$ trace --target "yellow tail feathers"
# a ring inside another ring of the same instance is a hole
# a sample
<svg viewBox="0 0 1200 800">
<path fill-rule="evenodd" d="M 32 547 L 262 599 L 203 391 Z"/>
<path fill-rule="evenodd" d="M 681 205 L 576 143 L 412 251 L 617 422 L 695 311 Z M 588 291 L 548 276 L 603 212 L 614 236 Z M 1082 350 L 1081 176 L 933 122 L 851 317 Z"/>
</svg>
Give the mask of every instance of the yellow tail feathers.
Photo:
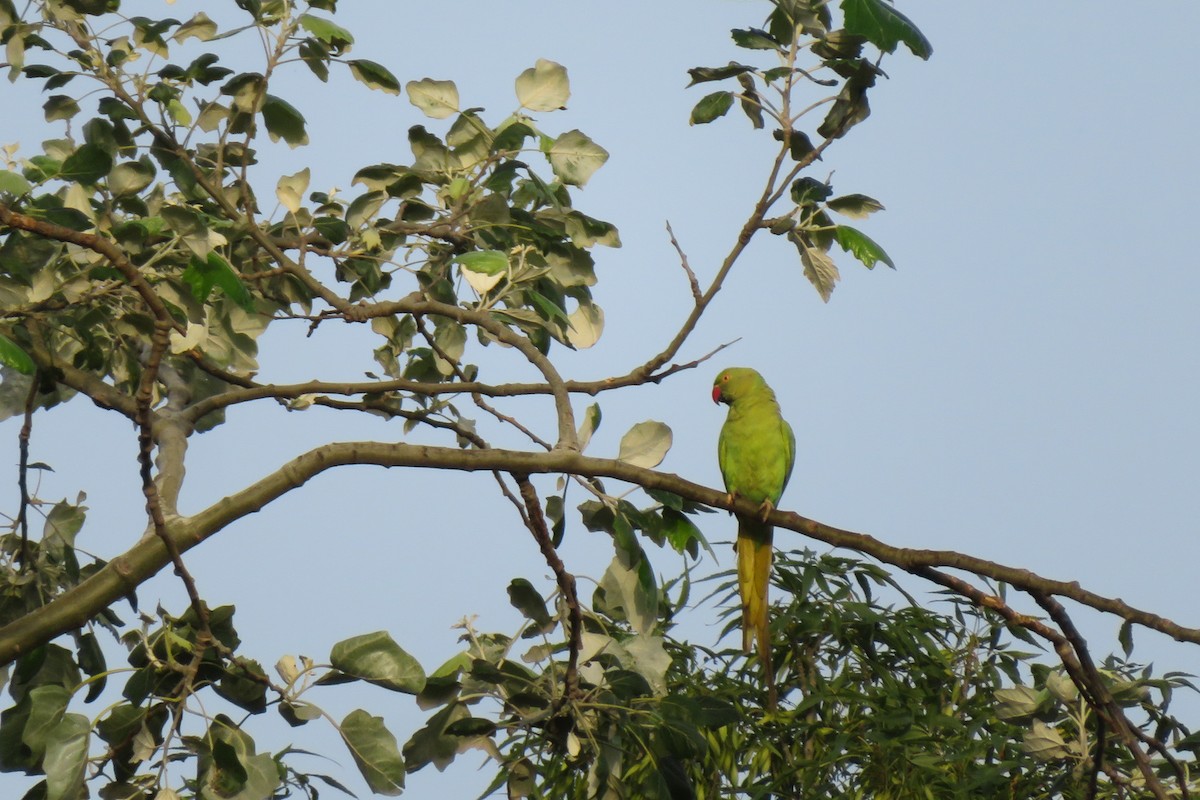
<svg viewBox="0 0 1200 800">
<path fill-rule="evenodd" d="M 748 653 L 752 651 L 752 642 L 757 645 L 758 655 L 764 669 L 765 682 L 768 688 L 768 709 L 774 709 L 776 701 L 776 693 L 772 663 L 768 614 L 769 602 L 768 597 L 770 573 L 772 558 L 772 527 L 755 521 L 739 520 L 739 533 L 737 543 L 738 582 L 742 608 L 743 648 Z"/>
</svg>

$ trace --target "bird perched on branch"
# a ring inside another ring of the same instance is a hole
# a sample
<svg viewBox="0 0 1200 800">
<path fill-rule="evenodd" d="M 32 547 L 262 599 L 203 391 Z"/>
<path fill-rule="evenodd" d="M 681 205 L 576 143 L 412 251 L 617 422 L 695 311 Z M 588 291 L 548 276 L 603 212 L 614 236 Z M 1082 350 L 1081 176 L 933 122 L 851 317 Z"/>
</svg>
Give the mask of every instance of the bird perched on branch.
<svg viewBox="0 0 1200 800">
<path fill-rule="evenodd" d="M 714 402 L 728 404 L 729 410 L 718 441 L 719 464 L 729 497 L 747 499 L 758 506 L 758 514 L 748 517 L 738 513 L 737 559 L 739 592 L 742 606 L 743 647 L 748 654 L 756 641 L 768 688 L 768 708 L 775 705 L 774 675 L 771 659 L 768 620 L 768 592 L 772 553 L 773 527 L 765 522 L 766 516 L 775 508 L 790 477 L 795 460 L 795 439 L 791 427 L 783 418 L 774 393 L 759 373 L 753 369 L 733 367 L 722 371 L 714 381 L 712 395 Z"/>
</svg>

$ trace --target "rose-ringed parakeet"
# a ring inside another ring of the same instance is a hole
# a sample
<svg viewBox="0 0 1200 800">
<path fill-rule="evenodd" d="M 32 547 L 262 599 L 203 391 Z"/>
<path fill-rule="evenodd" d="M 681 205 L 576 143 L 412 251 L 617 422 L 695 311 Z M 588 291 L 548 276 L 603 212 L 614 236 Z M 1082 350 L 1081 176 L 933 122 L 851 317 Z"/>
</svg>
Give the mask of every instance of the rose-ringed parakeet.
<svg viewBox="0 0 1200 800">
<path fill-rule="evenodd" d="M 768 623 L 768 593 L 772 551 L 772 526 L 762 521 L 779 500 L 791 474 L 795 457 L 795 439 L 791 427 L 783 418 L 774 393 L 757 371 L 747 368 L 728 368 L 715 377 L 712 395 L 715 402 L 728 404 L 729 410 L 718 441 L 719 464 L 727 491 L 731 496 L 749 500 L 759 506 L 761 514 L 751 517 L 738 515 L 737 557 L 739 590 L 742 606 L 743 646 L 748 653 L 754 640 L 765 671 L 769 692 L 769 705 L 773 707 L 775 695 Z"/>
</svg>

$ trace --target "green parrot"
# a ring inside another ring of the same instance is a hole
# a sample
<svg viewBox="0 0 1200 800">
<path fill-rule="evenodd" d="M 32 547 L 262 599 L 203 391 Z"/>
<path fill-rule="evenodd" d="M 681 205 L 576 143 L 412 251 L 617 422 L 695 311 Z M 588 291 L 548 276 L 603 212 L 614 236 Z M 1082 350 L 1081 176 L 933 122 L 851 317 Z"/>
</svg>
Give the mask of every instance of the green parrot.
<svg viewBox="0 0 1200 800">
<path fill-rule="evenodd" d="M 791 427 L 783 418 L 774 393 L 759 373 L 753 369 L 733 367 L 723 371 L 715 378 L 712 394 L 714 402 L 728 404 L 729 410 L 718 441 L 718 458 L 726 489 L 730 496 L 749 500 L 760 506 L 761 518 L 738 515 L 737 557 L 739 590 L 742 604 L 743 646 L 748 653 L 754 640 L 767 676 L 770 706 L 774 705 L 774 686 L 767 612 L 773 528 L 763 520 L 779 500 L 792 472 L 795 456 L 795 439 Z"/>
</svg>

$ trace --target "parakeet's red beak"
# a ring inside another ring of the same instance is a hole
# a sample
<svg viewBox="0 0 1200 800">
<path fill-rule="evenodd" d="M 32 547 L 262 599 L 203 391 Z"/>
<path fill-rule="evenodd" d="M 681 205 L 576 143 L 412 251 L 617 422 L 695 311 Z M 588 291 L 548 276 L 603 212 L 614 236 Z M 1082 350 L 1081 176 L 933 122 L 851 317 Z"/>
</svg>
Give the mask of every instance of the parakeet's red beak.
<svg viewBox="0 0 1200 800">
<path fill-rule="evenodd" d="M 720 403 L 722 398 L 721 391 L 720 387 L 714 385 L 712 392 L 712 396 L 714 403 Z"/>
</svg>

